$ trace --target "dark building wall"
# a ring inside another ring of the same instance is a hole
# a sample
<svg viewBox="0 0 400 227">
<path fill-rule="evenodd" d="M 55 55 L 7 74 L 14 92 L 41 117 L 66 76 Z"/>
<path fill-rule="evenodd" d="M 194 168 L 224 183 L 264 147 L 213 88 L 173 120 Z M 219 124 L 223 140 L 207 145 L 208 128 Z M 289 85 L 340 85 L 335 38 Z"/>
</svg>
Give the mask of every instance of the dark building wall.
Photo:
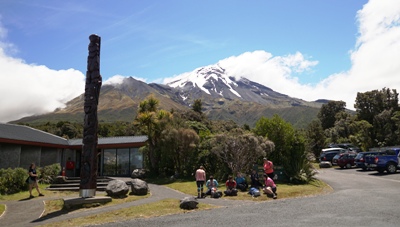
<svg viewBox="0 0 400 227">
<path fill-rule="evenodd" d="M 42 167 L 50 165 L 57 163 L 60 163 L 60 159 L 62 151 L 62 149 L 52 148 L 42 148 L 41 151 L 41 157 L 40 164 L 37 165 L 40 165 Z"/>
<path fill-rule="evenodd" d="M 15 168 L 20 166 L 21 147 L 20 145 L 6 144 L 2 143 L 4 144 L 0 144 L 0 169 L 2 168 L 6 169 L 9 168 Z"/>
<path fill-rule="evenodd" d="M 29 146 L 21 146 L 21 150 L 20 165 L 19 167 L 26 168 L 27 170 L 31 163 L 35 163 L 37 167 L 42 167 L 41 164 L 41 147 Z"/>
</svg>

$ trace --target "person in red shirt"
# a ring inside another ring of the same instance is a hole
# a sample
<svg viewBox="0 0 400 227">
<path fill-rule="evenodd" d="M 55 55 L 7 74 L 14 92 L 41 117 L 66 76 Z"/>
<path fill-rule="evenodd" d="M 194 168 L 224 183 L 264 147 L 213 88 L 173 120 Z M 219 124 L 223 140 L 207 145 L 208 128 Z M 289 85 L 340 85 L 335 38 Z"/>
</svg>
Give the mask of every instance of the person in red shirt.
<svg viewBox="0 0 400 227">
<path fill-rule="evenodd" d="M 72 160 L 71 162 L 71 158 L 69 157 L 67 162 L 66 163 L 66 169 L 69 170 L 73 170 L 75 168 L 75 164 Z"/>
<path fill-rule="evenodd" d="M 236 182 L 231 175 L 230 177 L 229 175 L 228 179 L 225 184 L 226 186 L 226 190 L 224 192 L 225 195 L 228 196 L 237 196 Z"/>
<path fill-rule="evenodd" d="M 274 175 L 273 162 L 267 159 L 268 158 L 263 158 L 264 162 L 263 166 L 265 174 L 266 174 L 272 179 L 273 179 L 275 174 Z"/>
</svg>

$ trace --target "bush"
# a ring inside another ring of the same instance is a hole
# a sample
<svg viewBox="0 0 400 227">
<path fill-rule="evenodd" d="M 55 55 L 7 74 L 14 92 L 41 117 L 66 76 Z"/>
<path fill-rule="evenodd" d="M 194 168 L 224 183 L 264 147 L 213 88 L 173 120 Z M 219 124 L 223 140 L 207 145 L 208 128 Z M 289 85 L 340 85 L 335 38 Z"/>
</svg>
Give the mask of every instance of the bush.
<svg viewBox="0 0 400 227">
<path fill-rule="evenodd" d="M 6 169 L 0 169 L 0 195 L 7 195 L 17 193 L 24 190 L 28 190 L 28 184 L 25 182 L 28 177 L 28 170 L 21 168 L 17 168 L 13 169 L 10 168 Z M 51 183 L 59 174 L 61 170 L 61 165 L 57 163 L 41 168 L 37 168 L 38 182 L 45 183 Z"/>
<path fill-rule="evenodd" d="M 26 170 L 22 168 L 17 168 L 13 169 L 10 168 L 6 169 L 0 169 L 0 194 L 2 195 L 13 194 L 27 189 L 27 185 L 24 181 L 28 178 L 27 170 Z"/>
<path fill-rule="evenodd" d="M 61 170 L 61 165 L 58 163 L 57 163 L 41 168 L 40 169 L 39 180 L 41 183 L 45 183 L 48 184 L 53 183 L 58 175 L 60 174 Z"/>
</svg>

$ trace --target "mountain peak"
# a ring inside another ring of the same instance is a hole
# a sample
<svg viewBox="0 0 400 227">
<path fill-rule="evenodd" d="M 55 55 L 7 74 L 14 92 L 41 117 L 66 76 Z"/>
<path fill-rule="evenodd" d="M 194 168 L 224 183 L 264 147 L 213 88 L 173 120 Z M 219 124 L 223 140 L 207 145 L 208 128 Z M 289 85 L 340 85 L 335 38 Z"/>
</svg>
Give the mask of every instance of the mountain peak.
<svg viewBox="0 0 400 227">
<path fill-rule="evenodd" d="M 238 97 L 241 97 L 239 93 L 235 91 L 237 84 L 234 78 L 228 76 L 225 71 L 226 70 L 217 64 L 215 65 L 211 65 L 204 67 L 198 68 L 188 73 L 183 74 L 174 81 L 167 84 L 168 86 L 188 91 L 194 88 L 200 89 L 209 95 L 215 96 L 215 94 L 220 96 L 224 96 L 223 92 L 229 90 L 230 93 L 232 93 Z"/>
</svg>

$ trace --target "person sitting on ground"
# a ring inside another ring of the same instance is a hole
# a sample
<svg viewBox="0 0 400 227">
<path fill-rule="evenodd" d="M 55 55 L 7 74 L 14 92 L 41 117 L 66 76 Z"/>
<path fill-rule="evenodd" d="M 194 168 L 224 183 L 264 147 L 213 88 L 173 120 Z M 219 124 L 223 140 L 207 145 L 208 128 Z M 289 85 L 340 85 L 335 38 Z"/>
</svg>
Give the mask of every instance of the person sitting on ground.
<svg viewBox="0 0 400 227">
<path fill-rule="evenodd" d="M 270 178 L 267 174 L 264 175 L 265 179 L 265 185 L 263 189 L 263 192 L 268 196 L 274 198 L 272 199 L 277 199 L 277 189 L 276 185 L 273 180 L 274 179 Z"/>
<path fill-rule="evenodd" d="M 219 185 L 216 179 L 211 175 L 209 179 L 206 183 L 206 187 L 208 188 L 206 192 L 206 195 L 211 195 L 211 197 L 216 198 L 220 197 L 223 194 L 219 191 L 218 190 L 218 185 Z"/>
<path fill-rule="evenodd" d="M 225 195 L 228 196 L 237 196 L 236 182 L 231 175 L 230 177 L 229 175 L 228 179 L 225 184 L 226 186 L 226 190 L 224 192 Z"/>
<path fill-rule="evenodd" d="M 258 188 L 262 187 L 263 185 L 260 181 L 259 176 L 256 170 L 252 170 L 251 179 L 251 187 Z"/>
<path fill-rule="evenodd" d="M 241 190 L 242 192 L 247 191 L 248 185 L 244 176 L 239 172 L 238 171 L 237 177 L 235 179 L 237 186 L 237 188 Z"/>
</svg>

